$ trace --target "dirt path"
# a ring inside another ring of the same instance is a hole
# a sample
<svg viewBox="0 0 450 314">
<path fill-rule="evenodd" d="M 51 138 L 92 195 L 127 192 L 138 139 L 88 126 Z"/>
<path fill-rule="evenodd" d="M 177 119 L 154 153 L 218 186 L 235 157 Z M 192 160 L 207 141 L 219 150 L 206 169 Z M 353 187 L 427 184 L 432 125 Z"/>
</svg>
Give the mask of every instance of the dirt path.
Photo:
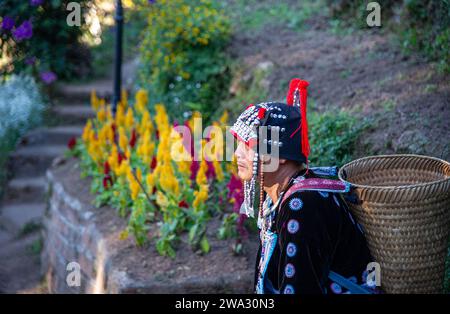
<svg viewBox="0 0 450 314">
<path fill-rule="evenodd" d="M 436 156 L 450 161 L 450 76 L 439 75 L 433 67 L 418 55 L 406 56 L 401 53 L 391 35 L 368 31 L 355 31 L 348 35 L 341 35 L 332 33 L 326 22 L 325 16 L 309 21 L 305 32 L 295 32 L 285 28 L 268 26 L 255 33 L 241 33 L 236 35 L 230 50 L 234 56 L 243 60 L 246 68 L 253 68 L 260 63 L 271 62 L 274 66 L 268 78 L 268 100 L 282 100 L 290 78 L 299 77 L 310 80 L 309 94 L 316 111 L 335 110 L 340 108 L 355 109 L 358 116 L 370 116 L 377 119 L 376 125 L 363 136 L 363 143 L 367 144 L 370 150 L 360 149 L 356 150 L 356 157 L 366 156 L 370 154 L 412 153 Z M 249 102 L 265 101 L 266 99 L 248 99 Z"/>
</svg>

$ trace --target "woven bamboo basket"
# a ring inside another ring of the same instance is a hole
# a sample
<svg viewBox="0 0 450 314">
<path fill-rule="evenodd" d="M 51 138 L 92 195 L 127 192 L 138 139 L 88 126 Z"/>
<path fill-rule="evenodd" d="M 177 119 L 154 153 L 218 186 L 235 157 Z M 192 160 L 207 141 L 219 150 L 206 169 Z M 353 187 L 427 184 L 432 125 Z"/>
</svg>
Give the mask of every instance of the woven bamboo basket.
<svg viewBox="0 0 450 314">
<path fill-rule="evenodd" d="M 437 158 L 418 155 L 403 154 L 399 155 L 384 155 L 364 157 L 346 164 L 339 169 L 338 178 L 351 184 L 355 201 L 347 202 L 359 223 L 363 227 L 369 248 L 375 260 L 381 267 L 381 289 L 387 293 L 442 293 L 445 271 L 445 259 L 447 254 L 450 226 L 450 163 Z"/>
</svg>

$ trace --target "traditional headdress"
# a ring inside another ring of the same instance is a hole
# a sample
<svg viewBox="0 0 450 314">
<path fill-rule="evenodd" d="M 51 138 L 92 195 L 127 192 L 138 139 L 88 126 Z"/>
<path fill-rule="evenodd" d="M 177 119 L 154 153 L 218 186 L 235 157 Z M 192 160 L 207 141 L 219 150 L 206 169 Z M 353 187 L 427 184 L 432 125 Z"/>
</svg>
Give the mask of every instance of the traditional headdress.
<svg viewBox="0 0 450 314">
<path fill-rule="evenodd" d="M 262 189 L 263 179 L 260 161 L 260 151 L 270 153 L 276 148 L 280 158 L 297 161 L 306 164 L 308 172 L 308 157 L 310 150 L 308 139 L 308 129 L 306 113 L 307 101 L 307 92 L 308 82 L 297 78 L 293 78 L 290 83 L 287 98 L 287 103 L 275 102 L 266 102 L 255 105 L 251 104 L 246 109 L 238 118 L 230 131 L 238 140 L 243 142 L 247 145 L 255 148 L 255 155 L 253 163 L 253 175 L 251 181 L 244 181 L 244 201 L 241 207 L 241 213 L 245 213 L 248 216 L 254 216 L 255 187 L 257 175 L 259 170 L 261 174 L 261 180 L 260 189 Z M 271 134 L 277 130 L 278 138 L 271 139 Z M 260 132 L 260 126 L 267 126 L 267 132 Z M 261 197 L 260 202 L 260 210 L 263 199 Z M 264 195 L 260 190 L 260 196 Z"/>
</svg>

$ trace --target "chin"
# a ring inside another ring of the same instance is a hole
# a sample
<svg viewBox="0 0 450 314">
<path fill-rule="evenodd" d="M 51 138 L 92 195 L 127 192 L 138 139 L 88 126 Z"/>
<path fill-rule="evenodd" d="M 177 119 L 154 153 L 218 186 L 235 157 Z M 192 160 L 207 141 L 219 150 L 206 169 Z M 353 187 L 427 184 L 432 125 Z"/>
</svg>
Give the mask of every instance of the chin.
<svg viewBox="0 0 450 314">
<path fill-rule="evenodd" d="M 241 180 L 247 181 L 251 180 L 252 176 L 252 175 L 247 172 L 238 171 L 238 175 Z"/>
</svg>

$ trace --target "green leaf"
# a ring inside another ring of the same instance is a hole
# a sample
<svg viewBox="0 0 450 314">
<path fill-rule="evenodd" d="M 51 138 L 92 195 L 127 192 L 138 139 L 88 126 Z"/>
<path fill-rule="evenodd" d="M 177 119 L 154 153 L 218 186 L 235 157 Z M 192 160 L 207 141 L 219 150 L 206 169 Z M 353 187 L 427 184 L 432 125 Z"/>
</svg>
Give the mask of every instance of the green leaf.
<svg viewBox="0 0 450 314">
<path fill-rule="evenodd" d="M 201 249 L 204 253 L 208 253 L 210 250 L 210 245 L 206 237 L 207 236 L 204 236 L 201 241 L 200 244 Z"/>
<path fill-rule="evenodd" d="M 197 233 L 198 228 L 198 224 L 195 224 L 189 231 L 189 242 L 192 243 Z"/>
</svg>

